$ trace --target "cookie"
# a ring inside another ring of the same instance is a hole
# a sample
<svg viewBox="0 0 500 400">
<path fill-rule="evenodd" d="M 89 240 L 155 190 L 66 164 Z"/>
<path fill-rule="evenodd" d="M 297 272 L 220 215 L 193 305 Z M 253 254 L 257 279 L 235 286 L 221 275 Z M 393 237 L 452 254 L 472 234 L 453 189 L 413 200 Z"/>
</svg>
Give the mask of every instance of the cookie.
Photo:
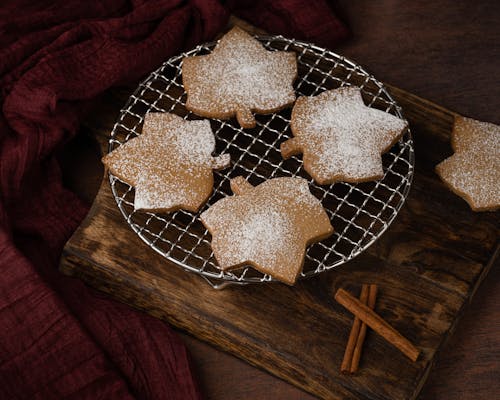
<svg viewBox="0 0 500 400">
<path fill-rule="evenodd" d="M 282 51 L 267 51 L 260 42 L 237 26 L 221 38 L 211 54 L 184 58 L 182 64 L 182 74 L 183 84 L 187 94 L 186 108 L 198 115 L 211 118 L 228 119 L 236 115 L 237 120 L 242 128 L 255 128 L 256 122 L 252 112 L 263 114 L 275 112 L 295 102 L 295 93 L 292 85 L 297 75 L 297 65 L 295 53 Z"/>
<path fill-rule="evenodd" d="M 231 188 L 235 195 L 221 199 L 201 214 L 201 220 L 212 235 L 212 247 L 216 260 L 222 270 L 228 270 L 248 265 L 289 285 L 294 284 L 303 267 L 306 248 L 309 244 L 323 239 L 331 235 L 333 231 L 330 221 L 320 202 L 309 191 L 306 179 L 291 177 L 270 179 L 254 187 L 241 177 L 230 180 Z"/>
<path fill-rule="evenodd" d="M 130 140 L 105 156 L 102 161 L 112 174 L 135 188 L 134 208 L 148 211 L 167 212 L 183 209 L 195 212 L 206 202 L 213 189 L 213 169 L 222 169 L 229 165 L 230 157 L 226 154 L 214 158 L 211 154 L 215 149 L 215 139 L 208 120 L 187 121 L 177 115 L 166 113 L 150 113 L 145 116 L 141 135 Z"/>
<path fill-rule="evenodd" d="M 407 126 L 406 121 L 385 112 L 364 105 L 359 87 L 343 87 L 337 89 L 326 91 L 317 96 L 298 98 L 292 110 L 291 129 L 294 137 L 282 143 L 280 148 L 282 156 L 286 159 L 296 154 L 303 153 L 303 167 L 318 184 L 324 185 L 342 181 L 355 183 L 379 179 L 383 177 L 382 154 L 390 149 L 401 137 Z"/>
<path fill-rule="evenodd" d="M 470 206 L 473 211 L 492 211 L 500 209 L 500 126 L 460 116 L 456 116 L 451 136 L 451 144 L 455 153 L 436 166 L 436 171 L 445 184 L 455 193 L 464 199 Z"/>
</svg>

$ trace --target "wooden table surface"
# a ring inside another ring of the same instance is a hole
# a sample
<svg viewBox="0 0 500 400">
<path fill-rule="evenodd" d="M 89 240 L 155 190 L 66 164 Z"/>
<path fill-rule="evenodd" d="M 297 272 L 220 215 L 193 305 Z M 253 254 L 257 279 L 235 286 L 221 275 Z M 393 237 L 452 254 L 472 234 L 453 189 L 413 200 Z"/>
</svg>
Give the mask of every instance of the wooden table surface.
<svg viewBox="0 0 500 400">
<path fill-rule="evenodd" d="M 348 23 L 354 36 L 336 51 L 356 61 L 374 74 L 377 78 L 467 116 L 500 124 L 500 3 L 496 0 L 476 2 L 441 0 L 415 2 L 375 1 L 354 1 L 343 0 L 336 2 L 339 13 Z M 500 398 L 500 270 L 498 259 L 466 311 L 454 334 L 444 347 L 419 399 L 474 399 L 478 400 Z M 207 398 L 219 400 L 258 399 L 314 399 L 310 395 L 198 340 L 180 333 L 191 354 L 198 380 Z M 91 203 L 103 178 L 97 146 L 81 135 L 70 144 L 61 156 L 66 184 Z"/>
</svg>

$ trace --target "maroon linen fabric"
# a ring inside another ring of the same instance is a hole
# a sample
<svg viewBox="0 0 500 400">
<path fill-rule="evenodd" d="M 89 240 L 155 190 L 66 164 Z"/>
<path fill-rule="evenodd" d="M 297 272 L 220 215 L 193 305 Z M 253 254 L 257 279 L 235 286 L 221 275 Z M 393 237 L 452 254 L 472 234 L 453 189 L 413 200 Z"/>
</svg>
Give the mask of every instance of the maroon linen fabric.
<svg viewBox="0 0 500 400">
<path fill-rule="evenodd" d="M 349 36 L 349 32 L 345 25 L 334 15 L 332 9 L 326 0 L 228 0 L 226 4 L 235 15 L 250 21 L 255 25 L 272 34 L 280 34 L 286 37 L 305 40 L 324 47 L 332 48 Z"/>
<path fill-rule="evenodd" d="M 136 80 L 158 66 L 165 58 L 201 41 L 212 39 L 227 23 L 228 14 L 217 1 L 131 1 L 110 0 L 96 1 L 65 0 L 61 1 L 9 1 L 0 8 L 0 79 L 2 110 L 0 124 L 0 398 L 46 399 L 60 398 L 117 399 L 137 398 L 160 399 L 197 399 L 201 397 L 193 379 L 184 346 L 166 324 L 95 293 L 76 280 L 57 273 L 57 263 L 63 245 L 85 215 L 88 207 L 61 185 L 60 171 L 53 154 L 76 132 L 87 103 L 111 86 Z"/>
<path fill-rule="evenodd" d="M 197 399 L 201 397 L 193 378 L 185 348 L 166 324 L 114 301 L 89 289 L 80 282 L 57 273 L 57 265 L 63 245 L 89 210 L 75 195 L 62 186 L 60 170 L 55 155 L 76 132 L 87 107 L 99 94 L 114 85 L 135 81 L 155 68 L 169 56 L 202 41 L 211 39 L 225 27 L 231 6 L 245 17 L 271 31 L 318 41 L 323 31 L 316 28 L 323 25 L 344 35 L 344 30 L 323 1 L 309 1 L 310 12 L 302 8 L 307 2 L 291 1 L 257 1 L 242 10 L 236 4 L 225 4 L 212 0 L 156 0 L 103 0 L 99 1 L 59 0 L 48 1 L 4 0 L 0 5 L 0 181 L 0 399 L 50 399 L 54 398 L 123 399 L 133 398 L 156 399 Z M 332 32 L 324 36 L 333 45 Z M 266 3 L 273 12 L 263 13 Z"/>
</svg>

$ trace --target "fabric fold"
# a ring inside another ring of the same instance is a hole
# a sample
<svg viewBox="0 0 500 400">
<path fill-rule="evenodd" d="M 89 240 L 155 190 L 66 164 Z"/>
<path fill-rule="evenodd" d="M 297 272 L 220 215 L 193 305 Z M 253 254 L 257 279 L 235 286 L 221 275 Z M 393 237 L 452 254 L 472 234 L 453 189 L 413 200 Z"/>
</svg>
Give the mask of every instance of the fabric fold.
<svg viewBox="0 0 500 400">
<path fill-rule="evenodd" d="M 11 1 L 0 13 L 5 15 L 11 5 L 12 18 L 6 18 L 0 27 L 2 48 L 0 62 L 3 113 L 0 119 L 0 267 L 1 271 L 0 286 L 0 393 L 1 398 L 35 398 L 46 399 L 62 397 L 116 399 L 136 398 L 153 399 L 198 399 L 202 397 L 193 377 L 185 348 L 171 329 L 164 323 L 96 293 L 79 281 L 64 276 L 57 271 L 57 263 L 64 244 L 87 212 L 87 206 L 61 185 L 61 174 L 54 155 L 77 131 L 88 102 L 113 85 L 136 81 L 155 68 L 168 57 L 195 43 L 212 39 L 227 23 L 228 13 L 217 1 L 136 1 L 131 4 L 125 1 L 81 2 L 72 0 L 27 7 L 26 13 L 20 13 Z"/>
<path fill-rule="evenodd" d="M 303 2 L 297 1 L 256 1 L 252 8 L 247 1 L 244 9 L 233 2 L 221 2 L 213 0 L 102 0 L 98 1 L 60 0 L 35 2 L 27 0 L 8 0 L 0 5 L 0 217 L 0 392 L 0 398 L 19 399 L 85 398 L 92 399 L 198 399 L 202 397 L 193 376 L 185 347 L 167 324 L 115 301 L 58 272 L 57 267 L 63 246 L 88 211 L 88 206 L 62 185 L 60 167 L 55 156 L 77 132 L 89 105 L 109 87 L 136 82 L 156 68 L 169 57 L 204 41 L 211 40 L 225 29 L 231 10 L 274 33 L 319 40 L 331 40 L 331 30 L 337 30 L 343 38 L 343 25 L 335 25 L 336 18 L 321 0 Z"/>
</svg>

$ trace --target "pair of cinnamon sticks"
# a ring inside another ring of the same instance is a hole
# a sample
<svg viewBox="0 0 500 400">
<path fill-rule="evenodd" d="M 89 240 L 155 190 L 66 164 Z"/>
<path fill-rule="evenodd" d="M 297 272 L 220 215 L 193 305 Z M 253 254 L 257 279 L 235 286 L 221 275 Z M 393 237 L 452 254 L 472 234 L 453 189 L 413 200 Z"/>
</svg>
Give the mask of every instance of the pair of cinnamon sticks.
<svg viewBox="0 0 500 400">
<path fill-rule="evenodd" d="M 417 360 L 419 354 L 419 350 L 377 314 L 373 310 L 375 306 L 377 293 L 377 285 L 363 285 L 359 300 L 351 295 L 343 289 L 339 289 L 335 295 L 335 300 L 355 315 L 355 318 L 351 330 L 341 367 L 341 372 L 346 373 L 355 373 L 358 369 L 361 351 L 366 334 L 367 325 L 383 337 L 402 352 L 413 361 Z"/>
<path fill-rule="evenodd" d="M 341 373 L 355 373 L 358 369 L 362 348 L 366 334 L 367 327 L 365 323 L 361 321 L 359 317 L 355 316 L 349 337 L 341 366 Z M 375 306 L 377 291 L 377 286 L 364 284 L 361 291 L 360 297 L 360 301 L 372 310 Z"/>
</svg>

